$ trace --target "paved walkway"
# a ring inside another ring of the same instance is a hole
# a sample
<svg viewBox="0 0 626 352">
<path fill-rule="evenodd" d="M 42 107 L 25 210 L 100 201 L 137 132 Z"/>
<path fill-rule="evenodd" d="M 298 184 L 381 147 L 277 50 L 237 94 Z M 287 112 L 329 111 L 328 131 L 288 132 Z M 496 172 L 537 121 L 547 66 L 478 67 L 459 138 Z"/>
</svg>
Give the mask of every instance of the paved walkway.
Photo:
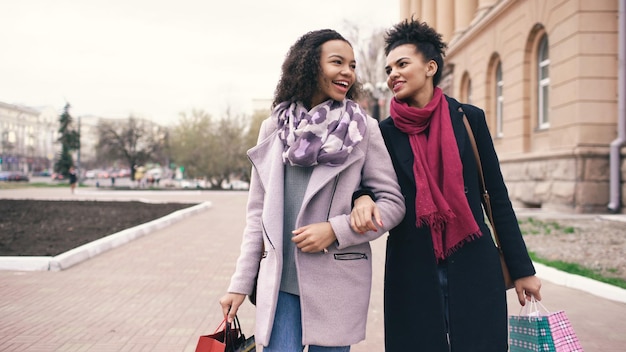
<svg viewBox="0 0 626 352">
<path fill-rule="evenodd" d="M 62 271 L 0 271 L 0 351 L 70 351 L 103 352 L 112 351 L 193 352 L 199 335 L 213 332 L 222 319 L 218 299 L 226 289 L 239 250 L 240 238 L 244 225 L 246 192 L 170 192 L 142 192 L 140 198 L 152 200 L 211 202 L 212 207 L 152 233 Z M 626 344 L 626 304 L 553 283 L 544 280 L 543 303 L 548 309 L 566 311 L 586 351 L 624 351 Z M 385 240 L 374 241 L 374 286 L 368 320 L 367 340 L 351 348 L 355 352 L 383 351 L 383 337 L 382 282 Z M 0 191 L 0 198 L 79 199 L 138 199 L 134 192 L 110 193 L 81 189 L 77 195 L 70 195 L 67 189 Z M 247 302 L 240 310 L 240 318 L 245 334 L 253 333 L 254 307 Z M 518 313 L 519 305 L 513 295 L 509 293 L 510 313 Z"/>
</svg>

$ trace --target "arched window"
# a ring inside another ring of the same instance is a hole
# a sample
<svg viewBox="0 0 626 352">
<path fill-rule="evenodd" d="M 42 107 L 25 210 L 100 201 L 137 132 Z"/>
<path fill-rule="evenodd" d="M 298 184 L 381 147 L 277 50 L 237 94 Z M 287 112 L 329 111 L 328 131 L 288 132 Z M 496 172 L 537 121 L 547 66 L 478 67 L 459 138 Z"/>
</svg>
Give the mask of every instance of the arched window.
<svg viewBox="0 0 626 352">
<path fill-rule="evenodd" d="M 501 138 L 503 135 L 503 104 L 504 100 L 503 91 L 503 82 L 502 67 L 500 62 L 498 62 L 495 73 L 495 102 L 496 124 L 496 138 Z"/>
<path fill-rule="evenodd" d="M 538 129 L 545 129 L 549 127 L 549 87 L 550 83 L 549 70 L 550 61 L 549 56 L 549 49 L 547 35 L 544 35 L 540 41 L 537 54 L 537 66 L 538 70 L 537 74 L 538 90 L 537 108 L 538 118 Z"/>
</svg>

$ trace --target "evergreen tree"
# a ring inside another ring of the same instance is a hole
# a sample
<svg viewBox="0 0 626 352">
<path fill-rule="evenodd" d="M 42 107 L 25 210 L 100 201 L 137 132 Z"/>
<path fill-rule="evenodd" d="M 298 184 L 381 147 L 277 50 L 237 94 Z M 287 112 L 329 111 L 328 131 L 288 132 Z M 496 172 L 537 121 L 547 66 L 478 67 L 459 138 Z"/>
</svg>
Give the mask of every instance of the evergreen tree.
<svg viewBox="0 0 626 352">
<path fill-rule="evenodd" d="M 59 117 L 59 121 L 60 125 L 58 131 L 60 135 L 57 141 L 61 143 L 61 151 L 58 159 L 54 166 L 54 171 L 67 177 L 69 177 L 69 170 L 74 164 L 71 152 L 80 148 L 80 134 L 78 130 L 73 129 L 73 119 L 69 112 L 70 104 L 66 103 L 62 113 Z"/>
</svg>

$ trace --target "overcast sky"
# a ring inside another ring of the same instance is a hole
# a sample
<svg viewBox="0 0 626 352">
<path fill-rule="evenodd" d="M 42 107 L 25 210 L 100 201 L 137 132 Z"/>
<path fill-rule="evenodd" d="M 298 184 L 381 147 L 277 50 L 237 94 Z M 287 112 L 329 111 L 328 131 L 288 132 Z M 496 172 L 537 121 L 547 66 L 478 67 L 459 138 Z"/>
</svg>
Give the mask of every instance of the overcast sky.
<svg viewBox="0 0 626 352">
<path fill-rule="evenodd" d="M 131 114 L 165 124 L 175 123 L 180 113 L 202 108 L 215 116 L 221 114 L 229 107 L 240 113 L 251 112 L 251 99 L 271 99 L 285 53 L 294 41 L 307 31 L 324 28 L 333 28 L 341 32 L 346 20 L 366 30 L 391 27 L 398 19 L 398 0 L 160 0 L 5 0 L 0 6 L 0 102 L 34 107 L 51 106 L 59 110 L 68 102 L 72 105 L 72 116 L 95 115 L 105 117 L 127 117 Z"/>
</svg>

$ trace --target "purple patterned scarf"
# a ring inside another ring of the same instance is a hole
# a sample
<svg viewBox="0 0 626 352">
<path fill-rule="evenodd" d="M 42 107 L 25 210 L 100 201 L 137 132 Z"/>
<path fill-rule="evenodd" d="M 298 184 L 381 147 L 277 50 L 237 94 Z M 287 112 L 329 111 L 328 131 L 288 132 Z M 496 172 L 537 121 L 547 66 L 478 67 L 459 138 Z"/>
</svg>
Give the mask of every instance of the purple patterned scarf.
<svg viewBox="0 0 626 352">
<path fill-rule="evenodd" d="M 272 117 L 277 119 L 278 129 L 278 134 L 284 145 L 283 162 L 290 165 L 307 167 L 322 164 L 330 166 L 337 166 L 343 163 L 356 145 L 362 140 L 366 130 L 366 115 L 354 101 L 347 99 L 340 102 L 330 99 L 314 107 L 309 111 L 299 102 L 282 102 L 273 109 Z"/>
</svg>

